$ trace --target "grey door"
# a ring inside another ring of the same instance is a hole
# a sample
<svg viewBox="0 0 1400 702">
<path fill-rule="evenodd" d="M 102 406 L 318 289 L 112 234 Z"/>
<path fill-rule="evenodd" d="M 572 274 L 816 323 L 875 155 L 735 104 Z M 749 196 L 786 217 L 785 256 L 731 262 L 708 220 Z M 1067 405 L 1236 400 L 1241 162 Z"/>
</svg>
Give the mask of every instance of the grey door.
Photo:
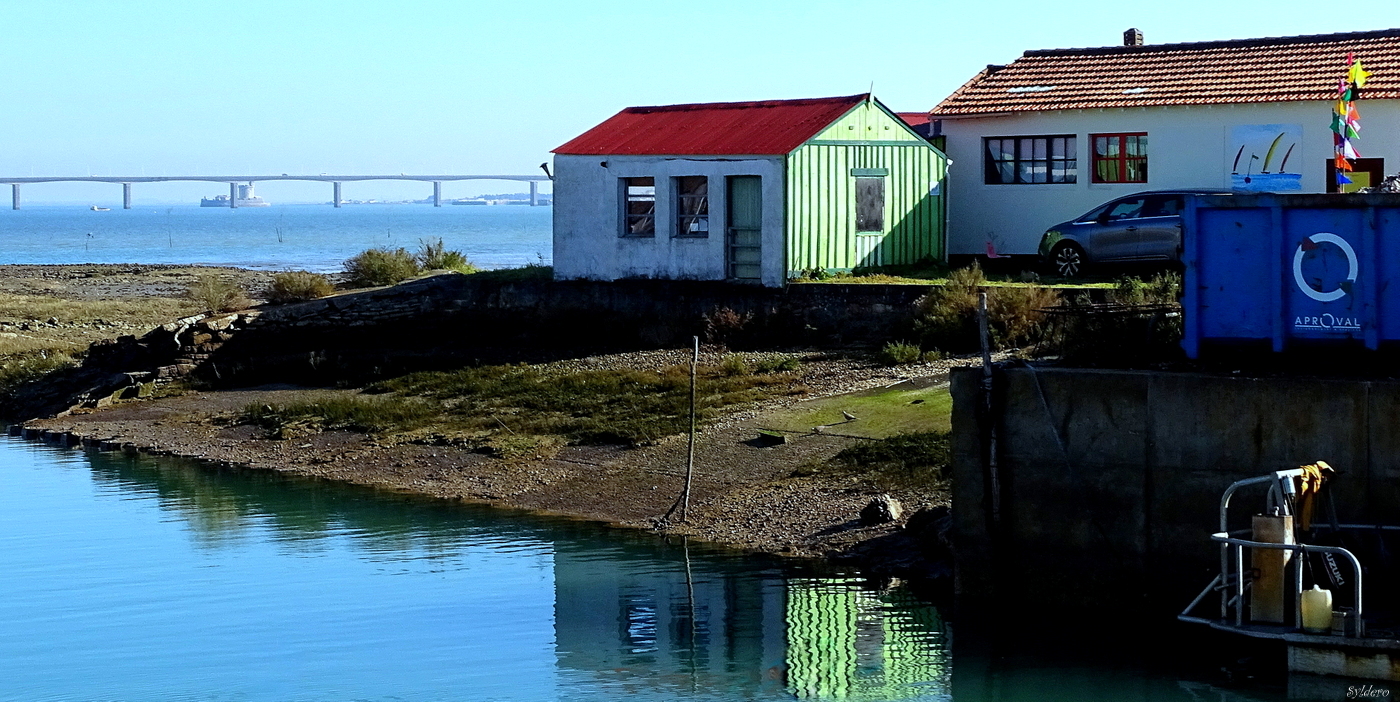
<svg viewBox="0 0 1400 702">
<path fill-rule="evenodd" d="M 732 176 L 727 178 L 727 275 L 730 280 L 756 282 L 761 279 L 762 198 L 761 191 L 761 178 L 757 176 Z"/>
<path fill-rule="evenodd" d="M 1147 197 L 1142 218 L 1138 222 L 1139 245 L 1138 258 L 1177 260 L 1182 236 L 1182 219 L 1181 214 L 1184 208 L 1184 195 L 1155 195 Z"/>
<path fill-rule="evenodd" d="M 1129 259 L 1136 258 L 1140 240 L 1138 223 L 1140 219 L 1145 197 L 1136 197 L 1118 201 L 1111 205 L 1091 230 L 1091 240 L 1088 248 L 1090 257 L 1097 261 Z"/>
</svg>

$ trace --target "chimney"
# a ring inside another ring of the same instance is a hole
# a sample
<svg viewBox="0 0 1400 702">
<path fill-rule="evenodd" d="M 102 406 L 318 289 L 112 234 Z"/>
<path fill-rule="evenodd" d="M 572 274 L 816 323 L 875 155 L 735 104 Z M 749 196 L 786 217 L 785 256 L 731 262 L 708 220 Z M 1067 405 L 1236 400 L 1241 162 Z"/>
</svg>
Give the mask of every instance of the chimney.
<svg viewBox="0 0 1400 702">
<path fill-rule="evenodd" d="M 1123 33 L 1123 46 L 1140 46 L 1144 44 L 1142 32 L 1136 28 L 1130 28 Z"/>
</svg>

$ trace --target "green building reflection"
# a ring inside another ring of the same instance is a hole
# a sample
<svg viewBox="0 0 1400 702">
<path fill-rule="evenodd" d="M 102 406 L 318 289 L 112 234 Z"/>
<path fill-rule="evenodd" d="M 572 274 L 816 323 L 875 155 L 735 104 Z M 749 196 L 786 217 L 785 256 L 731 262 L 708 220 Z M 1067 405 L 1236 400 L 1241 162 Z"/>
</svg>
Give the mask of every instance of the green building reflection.
<svg viewBox="0 0 1400 702">
<path fill-rule="evenodd" d="M 786 606 L 787 676 L 788 690 L 799 699 L 894 700 L 946 694 L 949 682 L 949 653 L 946 649 L 943 622 L 935 607 L 912 599 L 902 588 L 882 594 L 862 588 L 852 579 L 824 578 L 789 580 Z"/>
<path fill-rule="evenodd" d="M 661 692 L 672 695 L 748 690 L 760 698 L 894 700 L 947 697 L 950 683 L 945 628 L 937 610 L 899 588 L 877 593 L 853 578 L 793 577 L 789 569 L 754 569 L 752 561 L 697 554 L 682 546 L 659 546 L 651 553 L 583 553 L 557 541 L 554 555 L 556 656 L 561 670 L 588 677 L 590 683 L 610 686 L 619 696 Z"/>
</svg>

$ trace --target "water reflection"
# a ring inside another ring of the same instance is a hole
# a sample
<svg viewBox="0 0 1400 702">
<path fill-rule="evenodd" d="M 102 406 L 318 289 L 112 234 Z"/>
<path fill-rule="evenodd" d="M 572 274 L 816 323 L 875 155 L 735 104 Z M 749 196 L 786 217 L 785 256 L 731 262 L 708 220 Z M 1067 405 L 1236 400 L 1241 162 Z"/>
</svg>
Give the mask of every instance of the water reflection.
<svg viewBox="0 0 1400 702">
<path fill-rule="evenodd" d="M 34 672 L 15 683 L 56 699 L 129 695 L 120 661 L 103 661 L 82 621 L 97 620 L 128 635 L 125 653 L 186 682 L 183 698 L 322 699 L 315 695 L 263 695 L 250 681 L 287 674 L 266 653 L 297 641 L 296 659 L 315 673 L 297 684 L 369 699 L 417 693 L 415 698 L 613 699 L 626 694 L 644 699 L 903 699 L 946 696 L 950 685 L 943 623 L 936 609 L 899 589 L 880 592 L 849 575 L 569 520 L 548 519 L 269 473 L 126 455 L 34 450 L 11 442 L 0 446 L 0 490 L 35 492 L 32 481 L 63 479 L 63 472 L 32 465 L 27 484 L 6 485 L 21 458 L 89 467 L 91 504 L 46 527 L 83 530 L 88 514 L 121 513 L 120 522 L 141 525 L 130 533 L 106 527 L 98 550 L 83 536 L 52 539 L 70 552 L 26 557 L 21 585 L 0 583 L 0 621 L 35 617 L 43 646 L 0 645 L 0 660 L 26 658 Z M 33 600 L 37 591 L 59 592 L 50 606 L 6 609 L 3 599 Z M 65 660 L 93 652 L 89 682 L 78 684 Z M 364 673 L 387 660 L 399 661 L 405 680 Z M 72 571 L 102 572 L 102 582 L 78 588 Z M 23 549 L 24 534 L 9 534 L 0 549 Z M 534 587 L 531 572 L 542 573 L 544 591 Z M 63 617 L 32 614 L 63 607 Z M 186 632 L 180 622 L 209 622 Z M 15 512 L 15 525 L 37 521 Z M 207 694 L 190 694 L 189 687 L 203 684 Z M 69 501 L 76 490 L 55 492 Z"/>
<path fill-rule="evenodd" d="M 0 446 L 0 623 L 24 637 L 0 637 L 1 699 L 301 699 L 720 700 L 1152 700 L 1336 699 L 1340 687 L 1312 682 L 1225 686 L 1074 650 L 1052 658 L 1036 653 L 950 649 L 951 634 L 938 609 L 902 588 L 877 589 L 853 574 L 708 548 L 638 532 L 387 493 L 321 481 L 163 459 L 63 451 L 7 440 Z M 1052 635 L 1031 650 L 1058 651 Z"/>
</svg>

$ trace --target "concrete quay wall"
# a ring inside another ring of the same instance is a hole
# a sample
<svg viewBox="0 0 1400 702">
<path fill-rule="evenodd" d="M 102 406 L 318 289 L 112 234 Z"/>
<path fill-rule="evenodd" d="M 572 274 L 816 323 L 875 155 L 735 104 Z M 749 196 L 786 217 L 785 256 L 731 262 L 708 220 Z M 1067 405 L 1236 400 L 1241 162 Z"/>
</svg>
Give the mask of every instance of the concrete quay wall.
<svg viewBox="0 0 1400 702">
<path fill-rule="evenodd" d="M 1342 522 L 1400 524 L 1400 382 L 1345 379 L 1253 378 L 1187 373 L 1018 367 L 996 370 L 991 413 L 982 410 L 981 369 L 953 370 L 953 495 L 959 610 L 1090 616 L 1109 628 L 1131 625 L 1124 614 L 1169 622 L 1218 572 L 1219 549 L 1207 539 L 1217 528 L 1220 493 L 1233 481 L 1323 460 L 1344 473 L 1331 483 Z M 1246 490 L 1235 496 L 1231 512 L 1242 520 L 1230 528 L 1246 528 L 1249 514 L 1263 510 L 1263 493 Z M 985 431 L 996 425 L 999 509 L 995 519 Z"/>
</svg>

